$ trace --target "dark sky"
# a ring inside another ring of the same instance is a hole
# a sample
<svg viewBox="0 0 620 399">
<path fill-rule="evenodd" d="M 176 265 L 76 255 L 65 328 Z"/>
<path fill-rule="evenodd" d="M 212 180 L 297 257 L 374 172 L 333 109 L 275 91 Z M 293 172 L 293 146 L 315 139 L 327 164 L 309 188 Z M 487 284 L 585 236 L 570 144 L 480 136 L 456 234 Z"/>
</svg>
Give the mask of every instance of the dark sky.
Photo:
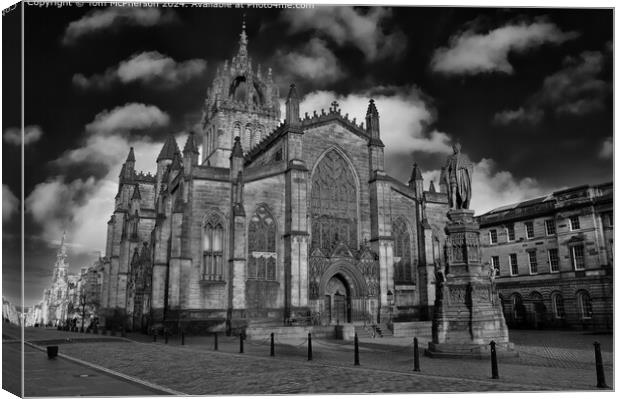
<svg viewBox="0 0 620 399">
<path fill-rule="evenodd" d="M 170 132 L 181 136 L 199 121 L 204 95 L 218 65 L 236 54 L 243 15 L 246 20 L 250 57 L 265 70 L 271 65 L 282 98 L 292 80 L 304 98 L 302 113 L 325 107 L 336 97 L 344 109 L 362 121 L 369 97 L 377 99 L 386 151 L 387 171 L 405 181 L 415 159 L 428 177 L 435 179 L 452 142 L 458 139 L 471 159 L 477 163 L 478 213 L 502 204 L 539 195 L 564 187 L 612 180 L 612 50 L 613 14 L 610 9 L 513 9 L 400 7 L 396 9 L 336 7 L 310 10 L 181 8 L 133 9 L 81 7 L 46 8 L 25 6 L 25 126 L 32 126 L 25 148 L 25 222 L 26 306 L 36 302 L 51 278 L 56 243 L 65 228 L 71 244 L 69 261 L 74 270 L 90 264 L 105 242 L 93 244 L 95 237 L 104 237 L 113 198 L 98 198 L 113 190 L 112 176 L 128 149 L 120 144 L 131 143 L 150 155 Z M 17 26 L 17 19 L 4 17 L 3 134 L 3 188 L 20 198 L 19 147 L 10 140 L 10 128 L 20 126 L 19 102 L 5 99 L 19 89 L 16 69 L 6 60 L 19 58 L 19 48 L 7 38 L 7 26 Z M 18 297 L 16 278 L 19 268 L 19 213 L 7 213 L 3 207 L 3 267 L 3 292 L 9 299 Z M 153 160 L 137 159 L 144 169 L 154 170 Z"/>
</svg>

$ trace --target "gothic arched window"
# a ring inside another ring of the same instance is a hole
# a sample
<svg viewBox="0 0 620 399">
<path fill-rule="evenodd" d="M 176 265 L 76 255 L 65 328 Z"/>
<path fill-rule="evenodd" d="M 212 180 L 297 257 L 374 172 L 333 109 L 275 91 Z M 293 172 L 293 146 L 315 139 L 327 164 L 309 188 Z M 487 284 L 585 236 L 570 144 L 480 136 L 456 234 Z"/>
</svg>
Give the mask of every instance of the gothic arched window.
<svg viewBox="0 0 620 399">
<path fill-rule="evenodd" d="M 249 150 L 251 147 L 252 136 L 253 132 L 252 127 L 249 123 L 247 125 L 246 123 L 244 134 L 242 138 L 242 145 L 244 152 Z"/>
<path fill-rule="evenodd" d="M 248 271 L 247 278 L 253 280 L 268 280 L 272 281 L 276 280 L 276 222 L 265 206 L 259 206 L 256 212 L 250 220 L 248 235 Z"/>
<path fill-rule="evenodd" d="M 411 260 L 411 239 L 409 231 L 405 221 L 400 217 L 393 222 L 392 229 L 392 234 L 394 241 L 394 281 L 398 283 L 413 283 L 413 276 Z"/>
<path fill-rule="evenodd" d="M 219 281 L 223 280 L 223 263 L 222 259 L 223 251 L 223 224 L 219 216 L 214 214 L 208 218 L 204 225 L 202 235 L 203 263 L 203 279 L 206 280 Z"/>
<path fill-rule="evenodd" d="M 312 177 L 311 209 L 312 221 L 312 248 L 320 248 L 325 255 L 329 255 L 338 243 L 344 243 L 352 250 L 357 250 L 357 188 L 354 176 L 348 164 L 341 154 L 335 150 L 331 150 L 323 158 L 316 167 Z"/>
</svg>

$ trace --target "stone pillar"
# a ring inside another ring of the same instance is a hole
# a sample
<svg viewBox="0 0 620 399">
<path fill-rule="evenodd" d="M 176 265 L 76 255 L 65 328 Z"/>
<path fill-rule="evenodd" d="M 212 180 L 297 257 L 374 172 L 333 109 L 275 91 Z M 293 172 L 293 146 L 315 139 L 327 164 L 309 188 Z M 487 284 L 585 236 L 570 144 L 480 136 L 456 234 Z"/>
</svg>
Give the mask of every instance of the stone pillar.
<svg viewBox="0 0 620 399">
<path fill-rule="evenodd" d="M 509 341 L 508 331 L 503 315 L 501 303 L 494 283 L 489 277 L 488 271 L 482 265 L 478 224 L 473 217 L 474 210 L 458 209 L 449 211 L 448 216 L 450 221 L 445 228 L 447 236 L 446 245 L 447 265 L 445 269 L 445 279 L 439 275 L 432 328 L 433 339 L 427 351 L 428 356 L 455 357 L 481 357 L 490 355 L 490 341 L 496 341 L 498 353 L 505 355 L 516 355 L 513 345 Z"/>
</svg>

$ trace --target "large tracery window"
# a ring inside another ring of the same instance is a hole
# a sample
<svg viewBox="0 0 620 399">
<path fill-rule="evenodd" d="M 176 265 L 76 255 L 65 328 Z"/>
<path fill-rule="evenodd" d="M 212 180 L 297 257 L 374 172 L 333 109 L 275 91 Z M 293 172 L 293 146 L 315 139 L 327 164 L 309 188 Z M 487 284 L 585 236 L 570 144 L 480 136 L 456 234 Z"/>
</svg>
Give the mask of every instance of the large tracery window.
<svg viewBox="0 0 620 399">
<path fill-rule="evenodd" d="M 393 222 L 392 229 L 392 235 L 394 239 L 394 281 L 397 283 L 413 283 L 413 276 L 411 264 L 411 246 L 410 242 L 411 238 L 406 223 L 402 218 L 398 218 Z"/>
<path fill-rule="evenodd" d="M 219 216 L 213 214 L 204 225 L 202 237 L 203 259 L 203 280 L 218 281 L 223 281 L 223 262 L 222 258 L 223 250 L 223 224 Z"/>
<path fill-rule="evenodd" d="M 357 250 L 357 190 L 353 173 L 345 160 L 335 149 L 325 155 L 318 165 L 312 177 L 311 209 L 312 219 L 312 247 L 321 249 L 324 255 L 330 255 L 337 244 L 344 243 L 352 250 Z"/>
<path fill-rule="evenodd" d="M 276 281 L 276 225 L 275 221 L 265 206 L 260 206 L 250 221 L 248 239 L 248 273 L 247 278 L 251 280 L 263 280 Z"/>
</svg>

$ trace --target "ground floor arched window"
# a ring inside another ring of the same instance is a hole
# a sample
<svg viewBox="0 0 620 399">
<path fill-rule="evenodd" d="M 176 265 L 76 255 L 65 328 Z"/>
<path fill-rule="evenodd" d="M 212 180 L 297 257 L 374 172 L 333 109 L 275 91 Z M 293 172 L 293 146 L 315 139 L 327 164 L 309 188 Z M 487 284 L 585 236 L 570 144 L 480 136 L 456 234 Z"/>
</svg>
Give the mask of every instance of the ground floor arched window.
<svg viewBox="0 0 620 399">
<path fill-rule="evenodd" d="M 565 312 L 563 296 L 559 293 L 553 293 L 551 299 L 552 297 L 552 302 L 554 317 L 557 319 L 564 319 L 565 317 Z"/>
<path fill-rule="evenodd" d="M 585 291 L 580 291 L 577 295 L 578 305 L 581 319 L 589 319 L 592 317 L 593 311 L 591 299 L 589 293 Z"/>
</svg>

